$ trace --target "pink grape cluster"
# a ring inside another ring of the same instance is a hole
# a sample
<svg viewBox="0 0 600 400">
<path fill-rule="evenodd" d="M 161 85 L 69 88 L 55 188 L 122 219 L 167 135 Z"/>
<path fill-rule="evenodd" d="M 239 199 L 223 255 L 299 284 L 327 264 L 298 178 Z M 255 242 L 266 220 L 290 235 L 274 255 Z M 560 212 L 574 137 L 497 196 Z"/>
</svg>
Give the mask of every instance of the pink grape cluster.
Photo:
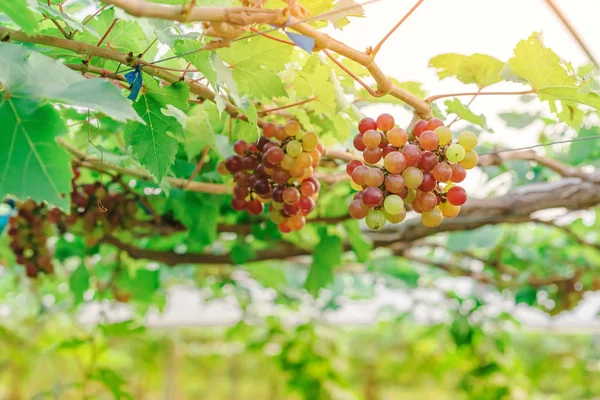
<svg viewBox="0 0 600 400">
<path fill-rule="evenodd" d="M 358 124 L 359 132 L 353 140 L 355 148 L 363 154 L 364 163 L 358 160 L 350 161 L 347 165 L 347 172 L 351 177 L 351 185 L 357 192 L 349 207 L 349 214 L 356 219 L 366 218 L 366 223 L 369 228 L 375 230 L 381 229 L 387 222 L 400 223 L 405 219 L 408 205 L 415 211 L 421 214 L 422 223 L 428 227 L 440 226 L 444 218 L 453 218 L 459 214 L 460 208 L 467 200 L 466 190 L 456 185 L 465 179 L 467 170 L 477 166 L 478 156 L 474 149 L 477 144 L 477 136 L 472 132 L 462 132 L 455 143 L 450 129 L 439 119 L 421 120 L 414 125 L 411 136 L 403 129 L 395 126 L 394 117 L 388 114 L 381 114 L 377 119 L 363 118 Z"/>
<path fill-rule="evenodd" d="M 319 163 L 325 149 L 314 132 L 302 132 L 300 124 L 293 120 L 283 125 L 268 123 L 263 126 L 263 134 L 256 143 L 249 143 L 243 140 L 236 141 L 233 147 L 236 154 L 229 157 L 218 165 L 218 171 L 223 175 L 232 174 L 235 183 L 231 205 L 234 210 L 241 211 L 245 209 L 252 215 L 260 215 L 264 210 L 265 204 L 269 204 L 269 215 L 271 220 L 278 225 L 279 230 L 284 233 L 302 229 L 306 223 L 305 217 L 314 210 L 321 185 L 314 175 L 314 170 Z"/>
</svg>

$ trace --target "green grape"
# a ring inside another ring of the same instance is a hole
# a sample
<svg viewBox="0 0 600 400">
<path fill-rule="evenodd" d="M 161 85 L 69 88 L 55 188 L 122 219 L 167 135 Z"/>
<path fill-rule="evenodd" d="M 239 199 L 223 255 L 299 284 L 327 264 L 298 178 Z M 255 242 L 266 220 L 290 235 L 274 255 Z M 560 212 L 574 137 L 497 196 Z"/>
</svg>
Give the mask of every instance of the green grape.
<svg viewBox="0 0 600 400">
<path fill-rule="evenodd" d="M 471 150 L 476 147 L 478 141 L 477 137 L 474 132 L 466 131 L 460 134 L 458 138 L 458 142 L 466 151 Z"/>
<path fill-rule="evenodd" d="M 385 212 L 392 215 L 396 215 L 400 213 L 404 210 L 404 202 L 400 196 L 396 195 L 388 195 L 384 201 L 383 207 Z"/>
<path fill-rule="evenodd" d="M 406 217 L 406 209 L 403 208 L 401 212 L 398 214 L 393 215 L 388 213 L 385 210 L 384 213 L 388 222 L 396 224 L 402 222 Z"/>
<path fill-rule="evenodd" d="M 413 189 L 411 189 L 407 191 L 407 195 L 405 199 L 404 198 L 404 202 L 408 204 L 413 203 L 417 196 L 417 191 Z"/>
<path fill-rule="evenodd" d="M 286 149 L 286 153 L 292 157 L 296 157 L 300 155 L 302 153 L 303 149 L 302 145 L 299 141 L 295 140 L 292 140 L 287 144 Z"/>
<path fill-rule="evenodd" d="M 473 150 L 467 150 L 464 158 L 460 163 L 466 170 L 474 168 L 477 164 L 478 160 L 478 156 L 476 152 Z"/>
<path fill-rule="evenodd" d="M 446 156 L 449 161 L 457 163 L 462 161 L 464 159 L 465 155 L 465 149 L 462 145 L 458 144 L 453 144 L 449 146 L 448 147 L 446 151 Z"/>
<path fill-rule="evenodd" d="M 407 167 L 402 174 L 407 188 L 412 189 L 418 188 L 423 182 L 423 172 L 419 168 L 415 167 Z"/>
<path fill-rule="evenodd" d="M 438 226 L 442 223 L 443 219 L 442 213 L 438 207 L 436 207 L 430 211 L 422 211 L 421 218 L 422 222 L 425 226 L 433 228 Z"/>
<path fill-rule="evenodd" d="M 441 127 L 436 128 L 434 132 L 436 133 L 439 139 L 439 143 L 440 145 L 444 145 L 449 144 L 452 140 L 452 134 L 451 130 L 447 127 L 443 126 L 439 126 Z"/>
<path fill-rule="evenodd" d="M 316 134 L 312 132 L 308 132 L 303 136 L 301 140 L 303 147 L 305 151 L 311 151 L 315 149 L 318 144 L 318 138 Z"/>
<path fill-rule="evenodd" d="M 386 217 L 383 211 L 373 209 L 369 213 L 366 218 L 366 223 L 368 227 L 372 230 L 377 230 L 382 229 L 386 222 Z"/>
</svg>

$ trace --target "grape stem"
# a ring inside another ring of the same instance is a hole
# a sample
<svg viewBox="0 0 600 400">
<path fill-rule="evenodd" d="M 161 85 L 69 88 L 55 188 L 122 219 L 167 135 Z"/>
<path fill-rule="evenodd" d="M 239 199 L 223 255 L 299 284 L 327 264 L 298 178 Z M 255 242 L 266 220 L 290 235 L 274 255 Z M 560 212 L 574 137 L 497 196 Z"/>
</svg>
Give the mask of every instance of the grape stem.
<svg viewBox="0 0 600 400">
<path fill-rule="evenodd" d="M 401 25 L 423 2 L 425 0 L 419 0 L 402 18 L 381 40 L 374 48 L 370 52 L 374 58 L 385 42 Z"/>
<path fill-rule="evenodd" d="M 356 81 L 373 97 L 381 97 L 384 95 L 374 90 L 360 78 L 340 62 L 328 51 L 324 49 L 323 52 L 339 67 Z"/>
<path fill-rule="evenodd" d="M 205 162 L 206 157 L 210 148 L 211 147 L 207 145 L 204 149 L 202 153 L 199 161 L 195 169 L 189 178 L 186 183 L 182 188 L 185 188 L 194 180 L 201 170 Z"/>
<path fill-rule="evenodd" d="M 482 88 L 480 88 L 473 96 L 470 101 L 466 104 L 466 107 L 469 107 L 474 101 L 481 92 Z M 455 115 L 457 116 L 446 126 L 449 128 L 456 122 L 460 120 L 461 119 L 459 115 Z"/>
<path fill-rule="evenodd" d="M 279 107 L 275 108 L 268 109 L 260 111 L 256 114 L 260 115 L 263 115 L 274 112 L 298 106 L 311 102 L 318 99 L 318 96 L 313 96 L 313 97 L 294 103 Z"/>
<path fill-rule="evenodd" d="M 116 18 L 115 18 L 102 37 L 97 44 L 96 47 L 100 47 L 102 44 L 106 39 L 118 21 L 120 19 Z M 94 55 L 90 54 L 87 59 L 87 63 L 89 63 Z"/>
<path fill-rule="evenodd" d="M 490 92 L 465 92 L 442 94 L 438 95 L 430 96 L 425 99 L 428 103 L 444 98 L 450 97 L 469 96 L 473 96 L 478 95 L 476 96 L 489 95 L 520 95 L 533 94 L 538 93 L 533 89 L 521 91 L 502 92 L 498 91 Z"/>
</svg>

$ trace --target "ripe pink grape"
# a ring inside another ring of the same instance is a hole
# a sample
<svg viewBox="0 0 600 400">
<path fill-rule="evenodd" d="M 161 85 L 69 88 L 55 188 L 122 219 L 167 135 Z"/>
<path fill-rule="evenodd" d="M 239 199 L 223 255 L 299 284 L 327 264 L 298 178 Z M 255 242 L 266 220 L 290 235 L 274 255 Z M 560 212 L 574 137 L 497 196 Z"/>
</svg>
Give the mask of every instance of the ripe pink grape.
<svg viewBox="0 0 600 400">
<path fill-rule="evenodd" d="M 269 149 L 264 153 L 263 157 L 270 163 L 274 165 L 278 165 L 282 160 L 285 154 L 283 150 L 279 147 L 273 147 Z"/>
<path fill-rule="evenodd" d="M 435 187 L 437 183 L 436 180 L 430 172 L 424 172 L 423 175 L 423 181 L 419 188 L 422 192 L 428 192 L 432 191 Z"/>
<path fill-rule="evenodd" d="M 354 138 L 353 141 L 354 147 L 359 151 L 364 151 L 366 148 L 362 140 L 362 136 L 361 134 L 357 134 Z"/>
<path fill-rule="evenodd" d="M 307 180 L 306 180 L 302 182 L 301 187 L 301 191 L 302 195 L 309 196 L 311 196 L 316 193 L 316 186 L 311 182 Z"/>
<path fill-rule="evenodd" d="M 423 172 L 419 169 L 415 167 L 407 167 L 402 174 L 406 187 L 410 189 L 414 189 L 419 187 L 423 182 Z"/>
<path fill-rule="evenodd" d="M 366 148 L 368 149 L 372 149 L 378 147 L 378 146 L 381 142 L 381 133 L 375 130 L 368 130 L 362 137 L 362 141 Z"/>
<path fill-rule="evenodd" d="M 436 133 L 431 130 L 425 130 L 419 137 L 419 142 L 422 149 L 432 151 L 438 148 L 439 144 L 439 139 Z"/>
<path fill-rule="evenodd" d="M 235 142 L 233 146 L 234 152 L 240 156 L 243 156 L 248 150 L 249 146 L 247 142 L 243 140 L 239 140 Z"/>
<path fill-rule="evenodd" d="M 422 153 L 418 146 L 411 144 L 406 144 L 402 149 L 402 153 L 405 157 L 407 166 L 414 166 L 418 165 L 422 157 Z"/>
<path fill-rule="evenodd" d="M 467 200 L 467 196 L 466 192 L 462 187 L 458 186 L 454 186 L 446 194 L 448 202 L 455 206 L 459 206 L 463 205 L 466 201 Z"/>
<path fill-rule="evenodd" d="M 277 127 L 274 123 L 268 122 L 263 127 L 263 135 L 268 138 L 274 137 L 277 129 Z"/>
<path fill-rule="evenodd" d="M 264 204 L 258 200 L 256 199 L 252 199 L 254 200 L 249 201 L 247 205 L 247 209 L 250 214 L 253 215 L 258 215 L 262 213 L 264 209 Z"/>
<path fill-rule="evenodd" d="M 372 207 L 376 207 L 380 205 L 383 201 L 383 193 L 378 187 L 370 187 L 366 188 L 363 192 L 362 200 L 367 206 Z"/>
<path fill-rule="evenodd" d="M 427 126 L 427 130 L 435 131 L 435 129 L 439 127 L 444 125 L 442 121 L 440 119 L 436 118 L 432 118 L 432 119 L 428 121 Z"/>
<path fill-rule="evenodd" d="M 291 205 L 297 204 L 300 199 L 300 192 L 294 187 L 287 187 L 283 192 L 283 199 L 286 204 L 290 204 Z"/>
<path fill-rule="evenodd" d="M 384 161 L 384 165 L 387 171 L 393 174 L 397 174 L 402 172 L 406 168 L 407 164 L 406 160 L 403 154 L 399 152 L 395 151 L 390 153 L 385 157 Z"/>
<path fill-rule="evenodd" d="M 385 132 L 390 130 L 394 127 L 395 121 L 393 116 L 389 114 L 385 113 L 383 114 L 382 114 L 378 117 L 376 122 L 379 129 Z"/>
<path fill-rule="evenodd" d="M 300 210 L 304 215 L 307 215 L 313 211 L 316 205 L 315 201 L 310 197 L 306 196 L 301 196 L 301 197 L 298 204 L 299 204 Z"/>
<path fill-rule="evenodd" d="M 225 160 L 225 164 L 227 168 L 227 169 L 230 173 L 234 173 L 238 171 L 242 168 L 242 161 L 240 157 L 236 155 L 232 155 Z"/>
<path fill-rule="evenodd" d="M 407 133 L 404 129 L 400 128 L 393 128 L 387 132 L 387 138 L 390 144 L 395 147 L 401 147 L 405 145 L 407 141 L 408 135 L 407 137 Z"/>
<path fill-rule="evenodd" d="M 397 148 L 393 146 L 389 145 L 386 145 L 382 150 L 382 157 L 384 158 L 389 154 L 393 152 L 397 151 Z"/>
<path fill-rule="evenodd" d="M 458 164 L 452 164 L 452 174 L 451 181 L 455 183 L 459 183 L 463 181 L 465 179 L 466 175 L 466 170 L 462 165 Z"/>
<path fill-rule="evenodd" d="M 231 201 L 231 206 L 234 210 L 239 211 L 241 211 L 245 209 L 247 204 L 245 200 L 246 199 L 233 197 Z"/>
<path fill-rule="evenodd" d="M 300 230 L 305 226 L 306 222 L 306 220 L 304 216 L 299 215 L 295 215 L 295 216 L 290 217 L 287 223 L 291 230 L 295 230 L 296 231 Z"/>
<path fill-rule="evenodd" d="M 382 151 L 380 148 L 376 147 L 377 148 L 367 148 L 363 153 L 363 157 L 366 163 L 373 164 L 374 164 L 378 163 L 381 159 L 382 155 Z"/>
<path fill-rule="evenodd" d="M 350 160 L 346 166 L 346 170 L 349 176 L 350 175 L 351 177 L 352 173 L 356 167 L 363 165 L 363 163 L 359 160 Z"/>
<path fill-rule="evenodd" d="M 366 204 L 364 204 L 362 200 L 358 199 L 356 199 L 351 202 L 349 206 L 349 213 L 352 218 L 357 219 L 362 219 L 366 217 L 370 209 Z"/>
<path fill-rule="evenodd" d="M 369 170 L 366 174 L 364 181 L 366 185 L 371 186 L 377 186 L 377 187 L 383 184 L 384 180 L 384 175 L 381 169 L 373 167 L 374 168 L 369 168 Z"/>
<path fill-rule="evenodd" d="M 437 197 L 431 192 L 423 192 L 418 195 L 413 204 L 414 206 L 415 202 L 419 208 L 423 211 L 428 211 L 432 210 L 436 207 L 437 203 Z"/>
<path fill-rule="evenodd" d="M 405 188 L 405 184 L 404 179 L 402 175 L 396 174 L 390 174 L 385 177 L 385 187 L 389 192 L 397 194 L 401 193 Z"/>
<path fill-rule="evenodd" d="M 358 125 L 358 128 L 361 135 L 368 131 L 369 130 L 375 130 L 377 129 L 377 125 L 376 121 L 372 118 L 368 117 L 364 117 L 366 118 L 361 119 Z"/>
<path fill-rule="evenodd" d="M 422 120 L 420 120 L 415 124 L 413 128 L 413 132 L 414 136 L 418 138 L 425 130 L 427 130 L 428 121 Z"/>
<path fill-rule="evenodd" d="M 438 163 L 438 158 L 436 154 L 432 152 L 428 151 L 426 151 L 422 153 L 421 161 L 419 162 L 418 167 L 424 171 L 431 171 Z"/>
<path fill-rule="evenodd" d="M 370 169 L 369 167 L 362 165 L 360 165 L 353 170 L 352 175 L 352 179 L 356 184 L 361 186 L 365 184 L 365 180 L 366 176 Z"/>
</svg>

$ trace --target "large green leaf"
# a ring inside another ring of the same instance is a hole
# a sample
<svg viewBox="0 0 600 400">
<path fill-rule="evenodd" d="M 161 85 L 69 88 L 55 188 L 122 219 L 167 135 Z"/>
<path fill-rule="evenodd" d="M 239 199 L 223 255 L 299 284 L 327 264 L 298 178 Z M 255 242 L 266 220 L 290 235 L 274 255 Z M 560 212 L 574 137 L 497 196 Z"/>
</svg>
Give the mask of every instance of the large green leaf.
<svg viewBox="0 0 600 400">
<path fill-rule="evenodd" d="M 343 225 L 347 233 L 347 237 L 352 249 L 355 253 L 359 262 L 365 262 L 368 258 L 369 254 L 372 249 L 372 245 L 364 238 L 359 225 L 358 221 L 352 219 L 344 222 Z"/>
<path fill-rule="evenodd" d="M 22 46 L 9 43 L 0 43 L 0 63 L 3 67 L 0 71 L 0 78 L 4 91 L 14 96 L 31 98 L 38 101 L 51 100 L 65 104 L 88 108 L 99 111 L 113 118 L 121 121 L 132 120 L 142 121 L 139 116 L 119 90 L 109 82 L 100 78 L 88 79 L 57 61 L 39 53 L 29 50 Z M 48 79 L 49 75 L 53 79 Z"/>
<path fill-rule="evenodd" d="M 0 2 L 0 11 L 6 13 L 9 17 L 14 22 L 26 32 L 29 33 L 35 33 L 38 29 L 38 16 L 28 7 L 27 0 L 4 0 Z"/>
<path fill-rule="evenodd" d="M 95 37 L 99 38 L 98 33 L 91 27 L 87 25 L 84 25 L 62 12 L 57 9 L 52 7 L 45 4 L 38 3 L 37 5 L 39 10 L 51 18 L 56 20 L 63 21 L 68 27 L 82 31 L 86 31 Z"/>
<path fill-rule="evenodd" d="M 78 268 L 74 270 L 69 279 L 69 283 L 70 289 L 73 294 L 76 303 L 83 301 L 83 296 L 86 290 L 88 290 L 90 286 L 90 274 L 85 265 L 81 264 Z"/>
<path fill-rule="evenodd" d="M 449 53 L 436 56 L 431 59 L 429 65 L 437 70 L 440 79 L 453 76 L 462 82 L 467 84 L 474 83 L 480 88 L 486 87 L 502 80 L 500 73 L 504 66 L 503 62 L 491 56 L 480 54 L 474 54 L 469 56 L 455 53 Z"/>
<path fill-rule="evenodd" d="M 212 52 L 208 50 L 201 50 L 183 57 L 202 73 L 213 88 L 217 89 L 217 73 L 212 61 Z M 198 50 L 202 47 L 202 43 L 197 41 L 189 40 L 178 40 L 175 44 L 175 49 L 178 54 L 183 54 Z"/>
<path fill-rule="evenodd" d="M 206 102 L 192 108 L 188 115 L 186 122 L 186 138 L 184 144 L 184 148 L 189 159 L 192 159 L 202 152 L 207 145 L 218 154 L 221 154 L 215 139 L 215 134 L 222 131 L 224 127 L 224 116 L 220 116 L 215 104 L 210 102 Z"/>
<path fill-rule="evenodd" d="M 488 127 L 486 117 L 483 115 L 478 115 L 473 112 L 469 107 L 461 102 L 458 98 L 455 98 L 451 100 L 446 100 L 444 104 L 445 104 L 447 108 L 446 112 L 449 114 L 455 114 L 463 120 L 470 122 L 479 126 L 486 130 L 492 132 L 492 130 Z"/>
<path fill-rule="evenodd" d="M 296 73 L 294 78 L 293 87 L 298 97 L 305 98 L 316 96 L 316 100 L 307 103 L 303 106 L 305 109 L 312 110 L 318 114 L 323 114 L 329 117 L 336 114 L 336 95 L 335 88 L 330 79 L 330 67 L 326 64 L 321 63 L 317 55 L 313 55 L 306 63 L 300 72 Z"/>
<path fill-rule="evenodd" d="M 172 211 L 174 216 L 184 224 L 189 230 L 189 236 L 190 240 L 203 246 L 213 243 L 217 237 L 217 222 L 219 215 L 220 203 L 215 196 L 204 194 L 178 190 L 172 190 L 166 205 L 166 211 Z"/>
<path fill-rule="evenodd" d="M 274 41 L 261 37 L 254 37 L 248 41 L 235 41 L 230 48 L 218 49 L 218 53 L 223 60 L 228 63 L 241 94 L 247 94 L 258 99 L 286 96 L 286 91 L 282 82 L 277 74 L 285 69 L 285 62 L 288 62 L 293 50 L 292 46 Z"/>
<path fill-rule="evenodd" d="M 50 105 L 39 106 L 36 102 L 20 98 L 10 98 L 0 101 L 0 119 L 2 123 L 3 133 L 0 137 L 0 197 L 11 194 L 23 199 L 30 197 L 38 202 L 45 201 L 58 205 L 64 209 L 69 209 L 72 173 L 71 166 L 71 159 L 68 153 L 55 142 L 55 138 L 60 135 L 66 133 L 67 129 L 56 110 Z"/>
<path fill-rule="evenodd" d="M 111 30 L 103 43 L 104 46 L 109 46 L 124 53 L 132 52 L 136 55 L 144 52 L 150 43 L 150 40 L 136 21 L 132 20 L 119 19 Z M 97 16 L 93 18 L 86 24 L 96 32 L 101 35 L 105 34 L 115 19 L 115 11 L 112 7 L 103 11 Z M 77 40 L 96 45 L 99 41 L 94 35 L 88 32 L 83 32 L 77 36 Z"/>
<path fill-rule="evenodd" d="M 341 237 L 325 233 L 322 234 L 320 242 L 315 247 L 313 253 L 313 261 L 305 283 L 305 289 L 310 293 L 316 296 L 321 288 L 325 287 L 332 283 L 334 279 L 333 272 L 334 267 L 341 265 L 343 248 Z"/>
<path fill-rule="evenodd" d="M 138 123 L 129 124 L 125 131 L 126 139 L 131 146 L 134 154 L 138 159 L 159 182 L 163 179 L 175 159 L 179 141 L 184 139 L 184 131 L 182 125 L 175 117 L 164 114 L 165 105 L 150 94 L 141 97 L 134 107 L 145 121 L 145 125 Z"/>
</svg>

